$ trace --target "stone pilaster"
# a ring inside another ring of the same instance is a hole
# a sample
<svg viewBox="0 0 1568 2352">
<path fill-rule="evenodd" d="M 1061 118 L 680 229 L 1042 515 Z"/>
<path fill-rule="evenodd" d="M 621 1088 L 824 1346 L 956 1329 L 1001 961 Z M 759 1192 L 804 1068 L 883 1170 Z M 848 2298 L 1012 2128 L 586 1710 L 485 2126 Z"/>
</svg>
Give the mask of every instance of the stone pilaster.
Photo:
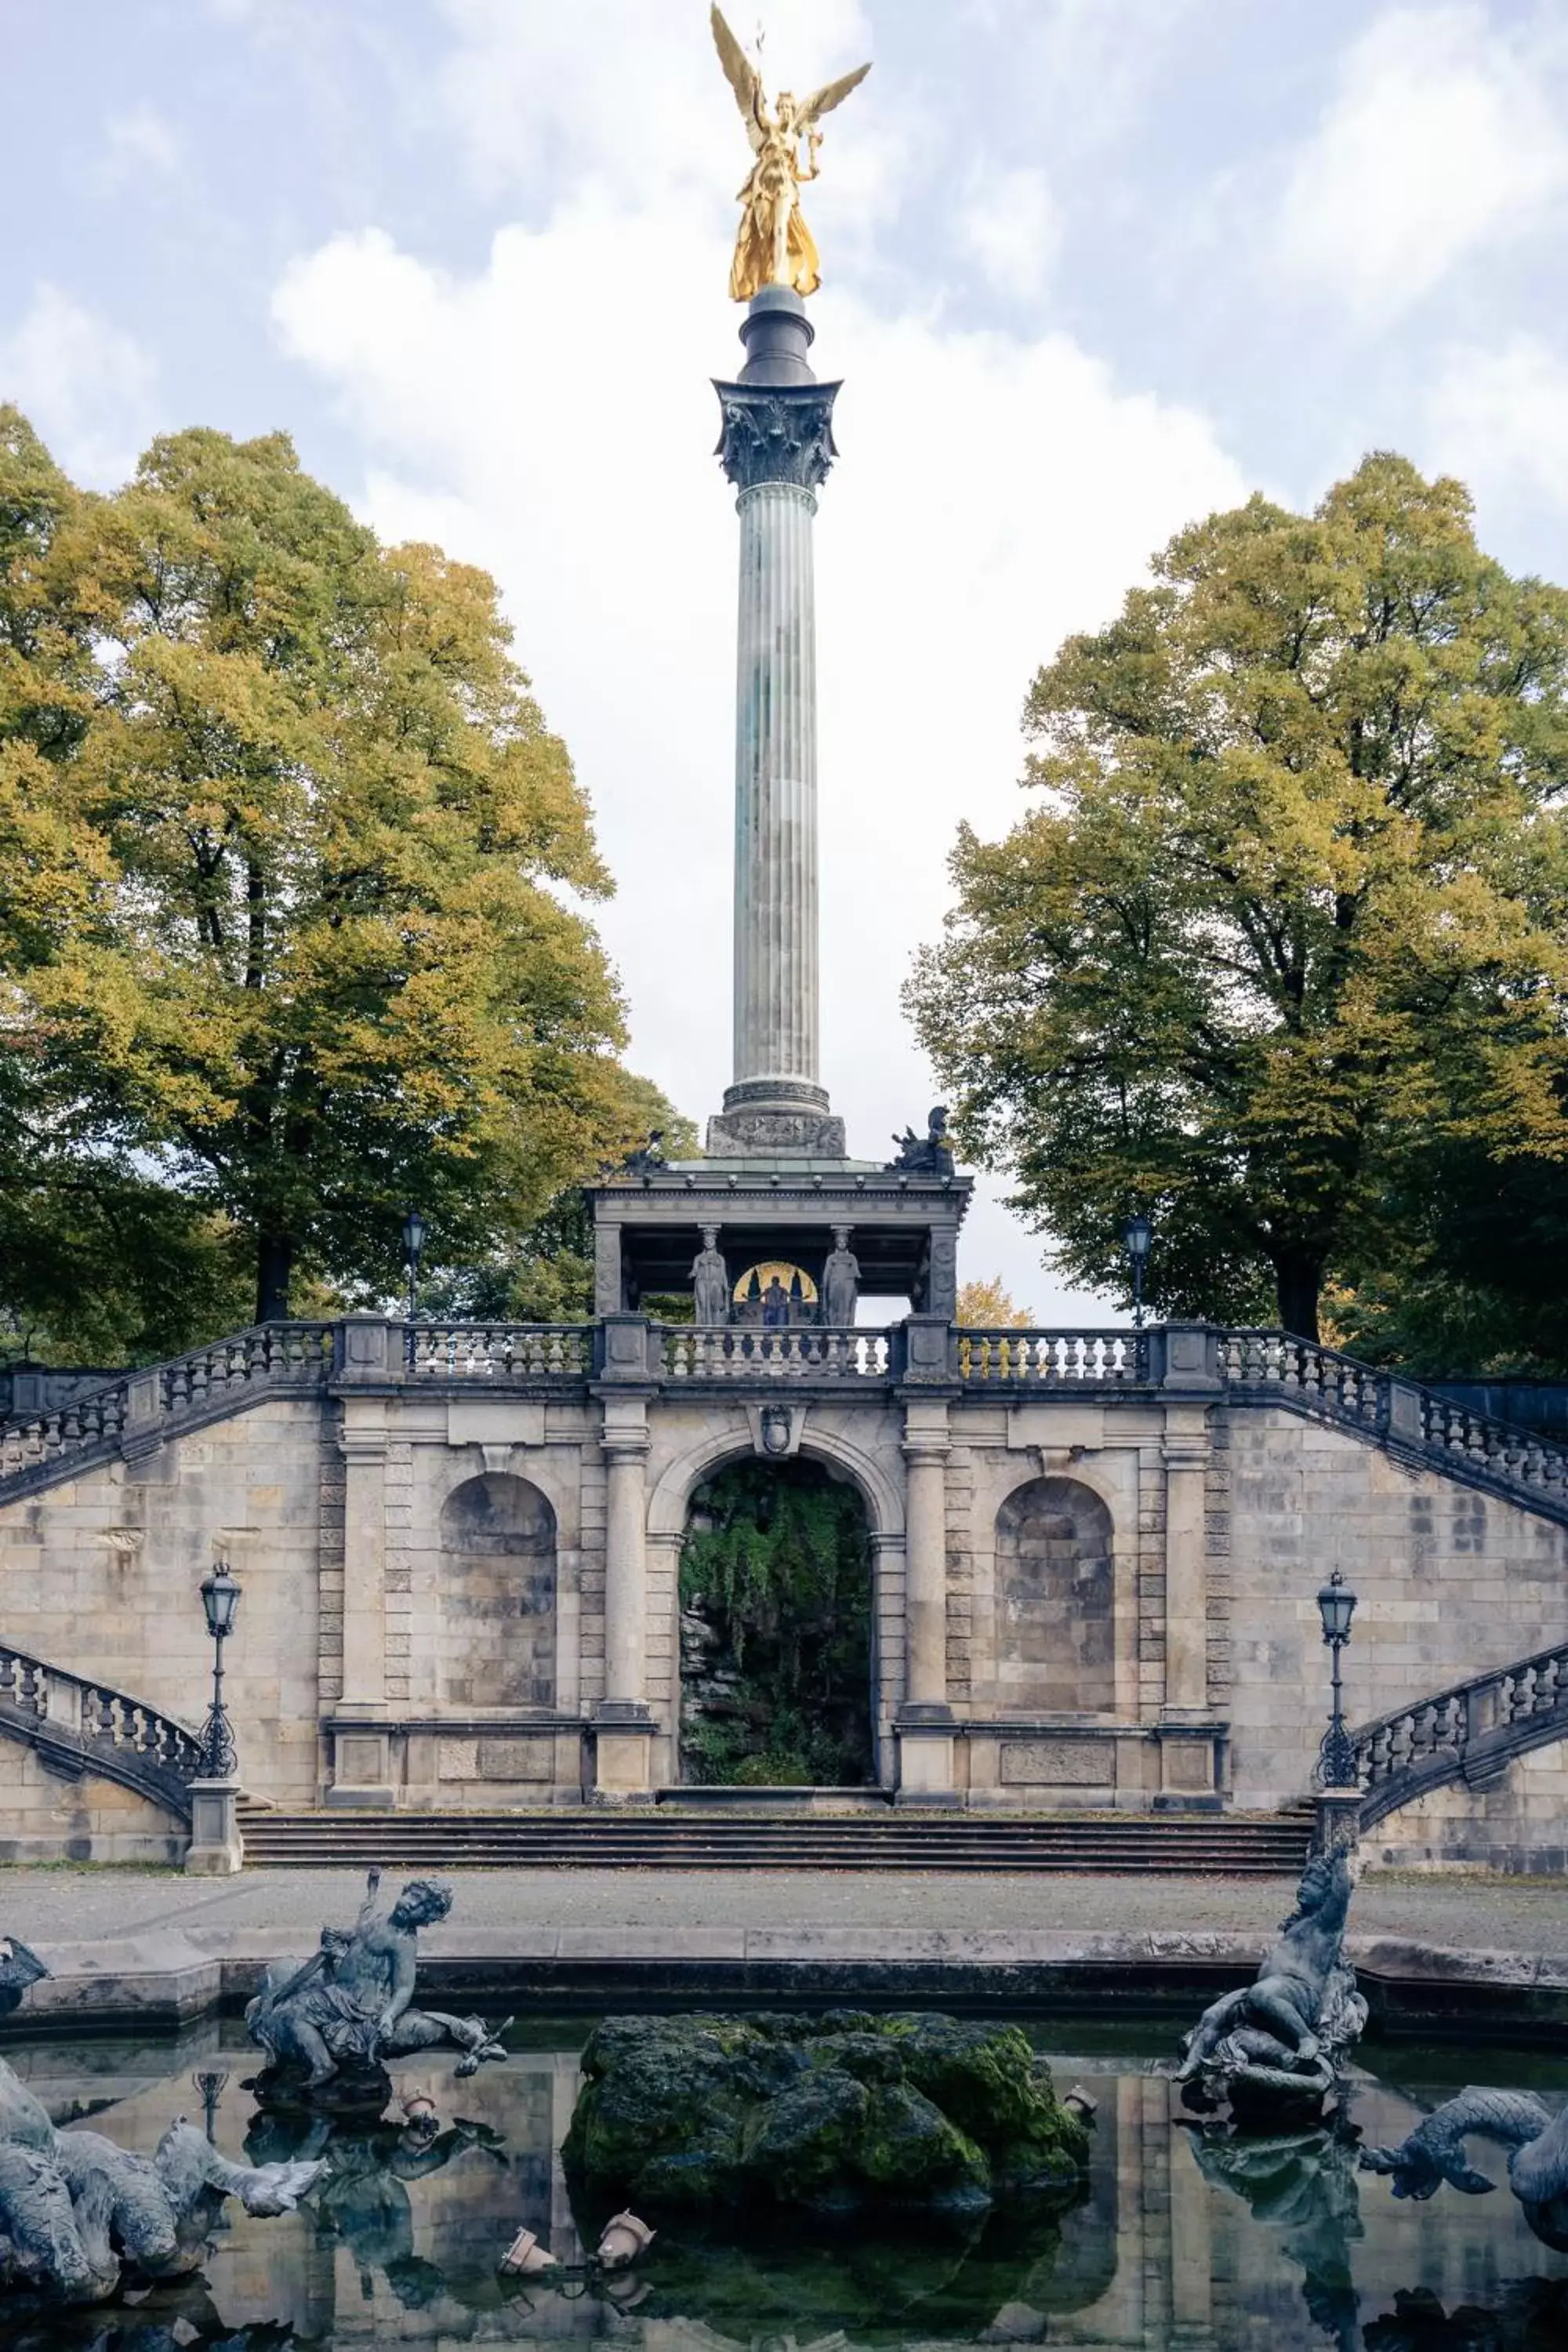
<svg viewBox="0 0 1568 2352">
<path fill-rule="evenodd" d="M 1165 1474 L 1165 1712 L 1189 1720 L 1205 1715 L 1208 1705 L 1205 1484 L 1210 1457 L 1204 1405 L 1167 1405 L 1163 1452 Z"/>
<path fill-rule="evenodd" d="M 906 1403 L 906 1429 L 902 1450 L 906 1465 L 906 1696 L 900 1712 L 900 1797 L 907 1801 L 931 1802 L 952 1798 L 954 1777 L 954 1741 L 947 1677 L 947 1536 L 945 1481 L 950 1449 L 947 1400 L 912 1397 Z"/>
<path fill-rule="evenodd" d="M 646 1397 L 608 1395 L 604 1399 L 602 1444 L 605 1466 L 605 1689 L 595 1713 L 597 1791 L 619 1798 L 647 1793 L 653 1725 L 646 1693 L 647 1590 L 645 1466 L 649 1445 Z"/>
<path fill-rule="evenodd" d="M 387 1703 L 386 1550 L 387 1535 L 385 1485 L 388 1448 L 385 1396 L 350 1394 L 343 1397 L 339 1443 L 344 1464 L 342 1641 L 342 1698 L 338 1707 L 331 1784 L 325 1792 L 328 1805 L 374 1807 L 395 1803 L 387 1733 L 382 1728 Z"/>
</svg>

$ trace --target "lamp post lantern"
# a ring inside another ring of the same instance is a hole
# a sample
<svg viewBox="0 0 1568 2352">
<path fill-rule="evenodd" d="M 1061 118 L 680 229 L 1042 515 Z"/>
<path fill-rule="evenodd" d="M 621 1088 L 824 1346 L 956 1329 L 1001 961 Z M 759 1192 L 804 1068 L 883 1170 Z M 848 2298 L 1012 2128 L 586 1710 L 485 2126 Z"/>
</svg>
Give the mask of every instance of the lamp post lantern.
<svg viewBox="0 0 1568 2352">
<path fill-rule="evenodd" d="M 230 1780 L 237 1769 L 237 1751 L 223 1698 L 223 1646 L 233 1629 L 242 1590 L 233 1576 L 226 1558 L 220 1556 L 200 1588 L 207 1628 L 215 1644 L 213 1702 L 202 1735 L 204 1778 L 216 1780 Z"/>
<path fill-rule="evenodd" d="M 1143 1321 L 1142 1301 L 1144 1275 L 1152 1242 L 1152 1223 L 1148 1217 L 1140 1213 L 1129 1219 L 1123 1228 L 1123 1241 L 1131 1266 L 1135 1328 L 1142 1328 Z"/>
<path fill-rule="evenodd" d="M 428 1227 L 426 1221 L 416 1207 L 406 1212 L 402 1229 L 402 1239 L 405 1261 L 408 1275 L 408 1312 L 411 1323 L 416 1318 L 416 1312 L 418 1274 Z"/>
<path fill-rule="evenodd" d="M 1336 1568 L 1317 1596 L 1324 1642 L 1330 1646 L 1331 1656 L 1331 1708 L 1330 1727 L 1321 1742 L 1317 1776 L 1324 1789 L 1352 1789 L 1359 1785 L 1355 1746 L 1345 1727 L 1342 1708 L 1341 1654 L 1351 1639 L 1351 1623 L 1357 1602 L 1357 1595 L 1345 1584 L 1342 1570 Z"/>
</svg>

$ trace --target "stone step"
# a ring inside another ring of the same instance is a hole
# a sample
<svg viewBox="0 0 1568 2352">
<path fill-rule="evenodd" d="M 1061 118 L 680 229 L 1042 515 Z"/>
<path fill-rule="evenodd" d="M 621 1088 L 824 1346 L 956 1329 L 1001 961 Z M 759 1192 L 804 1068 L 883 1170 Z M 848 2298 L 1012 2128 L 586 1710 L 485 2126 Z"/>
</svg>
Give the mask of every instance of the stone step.
<svg viewBox="0 0 1568 2352">
<path fill-rule="evenodd" d="M 681 1869 L 836 1869 L 1120 1872 L 1289 1875 L 1301 1869 L 1310 1832 L 1310 1815 L 1303 1811 L 1250 1818 L 1161 1815 L 984 1819 L 964 1815 L 818 1818 L 676 1819 L 668 1813 L 265 1811 L 246 1806 L 241 1811 L 247 1863 L 254 1866 L 332 1866 L 371 1862 L 476 1866 L 628 1867 Z"/>
</svg>

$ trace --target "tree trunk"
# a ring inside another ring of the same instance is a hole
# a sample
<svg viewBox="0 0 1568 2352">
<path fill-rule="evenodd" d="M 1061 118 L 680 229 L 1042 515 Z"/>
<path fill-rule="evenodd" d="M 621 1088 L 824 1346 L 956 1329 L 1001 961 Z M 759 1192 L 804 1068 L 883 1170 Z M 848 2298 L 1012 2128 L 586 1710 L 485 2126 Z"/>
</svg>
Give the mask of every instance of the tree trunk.
<svg viewBox="0 0 1568 2352">
<path fill-rule="evenodd" d="M 289 1285 L 295 1252 L 293 1237 L 262 1233 L 258 1236 L 256 1323 L 260 1324 L 288 1319 Z"/>
<path fill-rule="evenodd" d="M 1279 1314 L 1282 1328 L 1294 1336 L 1316 1342 L 1320 1339 L 1319 1304 L 1323 1275 L 1322 1260 L 1302 1256 L 1285 1256 L 1275 1261 Z"/>
</svg>

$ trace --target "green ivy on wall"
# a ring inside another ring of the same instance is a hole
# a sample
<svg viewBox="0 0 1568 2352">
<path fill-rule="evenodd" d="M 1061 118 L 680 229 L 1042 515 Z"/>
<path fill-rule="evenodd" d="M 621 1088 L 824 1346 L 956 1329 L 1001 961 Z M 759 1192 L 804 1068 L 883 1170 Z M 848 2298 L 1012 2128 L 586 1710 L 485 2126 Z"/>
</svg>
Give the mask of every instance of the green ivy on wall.
<svg viewBox="0 0 1568 2352">
<path fill-rule="evenodd" d="M 870 1706 L 871 1575 L 868 1531 L 858 1491 L 811 1462 L 750 1460 L 731 1465 L 696 1493 L 681 1558 L 682 1657 L 682 1766 L 687 1780 L 710 1784 L 856 1786 L 872 1778 Z"/>
</svg>

